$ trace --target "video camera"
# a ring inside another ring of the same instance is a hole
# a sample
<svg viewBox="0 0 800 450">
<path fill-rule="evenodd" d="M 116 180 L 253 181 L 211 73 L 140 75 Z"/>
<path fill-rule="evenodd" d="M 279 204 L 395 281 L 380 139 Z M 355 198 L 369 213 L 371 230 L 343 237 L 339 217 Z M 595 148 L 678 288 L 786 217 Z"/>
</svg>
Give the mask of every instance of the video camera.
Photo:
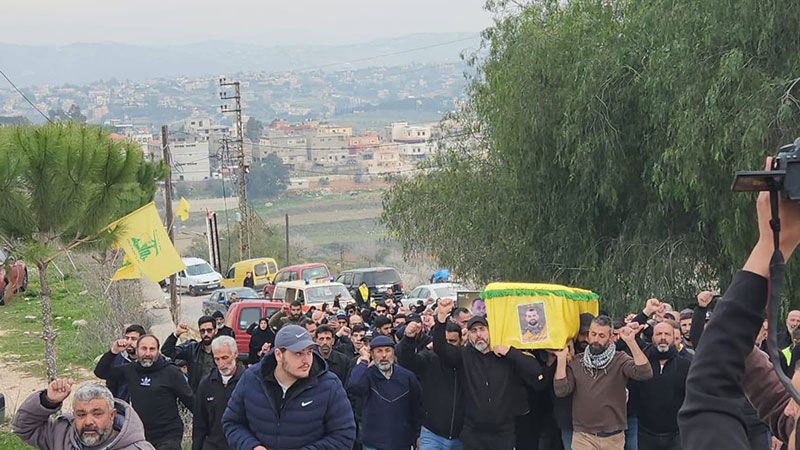
<svg viewBox="0 0 800 450">
<path fill-rule="evenodd" d="M 772 171 L 738 171 L 735 175 L 732 189 L 737 192 L 760 191 L 778 191 L 788 200 L 800 201 L 800 137 L 791 144 L 786 145 L 780 148 L 777 155 L 772 159 Z"/>
</svg>

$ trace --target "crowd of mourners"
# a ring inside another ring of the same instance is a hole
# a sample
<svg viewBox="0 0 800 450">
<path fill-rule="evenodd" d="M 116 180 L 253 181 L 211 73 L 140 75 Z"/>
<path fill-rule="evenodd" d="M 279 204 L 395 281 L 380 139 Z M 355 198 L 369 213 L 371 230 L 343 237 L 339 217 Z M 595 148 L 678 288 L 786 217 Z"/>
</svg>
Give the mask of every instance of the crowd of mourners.
<svg viewBox="0 0 800 450">
<path fill-rule="evenodd" d="M 298 301 L 248 327 L 249 353 L 240 357 L 234 335 L 221 312 L 198 318 L 199 339 L 181 340 L 190 328 L 181 323 L 163 342 L 138 325 L 131 325 L 98 361 L 94 372 L 105 384 L 86 383 L 75 392 L 72 414 L 49 420 L 70 392 L 72 381 L 60 378 L 27 399 L 14 417 L 13 428 L 26 442 L 44 449 L 180 449 L 185 434 L 179 403 L 192 412 L 192 450 L 337 449 L 508 449 L 579 450 L 590 449 L 661 450 L 682 449 L 677 415 L 685 399 L 687 376 L 715 297 L 709 290 L 698 294 L 695 308 L 678 311 L 657 299 L 648 299 L 639 312 L 617 320 L 605 315 L 581 314 L 579 335 L 562 350 L 523 350 L 490 343 L 488 320 L 446 298 L 432 299 L 407 309 L 388 294 L 379 300 L 341 307 L 338 302 L 305 312 Z M 784 371 L 790 378 L 800 355 L 800 311 L 791 311 L 779 338 Z M 782 448 L 748 402 L 741 403 L 752 450 Z M 765 347 L 766 320 L 755 344 Z"/>
</svg>

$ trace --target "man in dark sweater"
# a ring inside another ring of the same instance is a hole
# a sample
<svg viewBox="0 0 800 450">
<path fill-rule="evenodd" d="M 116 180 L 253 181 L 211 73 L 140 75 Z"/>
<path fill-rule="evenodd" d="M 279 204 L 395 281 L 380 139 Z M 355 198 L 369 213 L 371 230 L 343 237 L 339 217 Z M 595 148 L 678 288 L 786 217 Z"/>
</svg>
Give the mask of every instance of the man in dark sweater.
<svg viewBox="0 0 800 450">
<path fill-rule="evenodd" d="M 352 370 L 347 387 L 348 393 L 363 404 L 361 424 L 363 450 L 377 449 L 384 450 L 408 450 L 415 446 L 420 430 L 422 415 L 421 407 L 422 391 L 416 376 L 410 371 L 394 363 L 395 357 L 394 353 L 395 345 L 392 339 L 386 336 L 376 336 L 370 343 L 369 355 L 365 352 L 359 357 L 358 362 Z"/>
<path fill-rule="evenodd" d="M 196 393 L 192 433 L 192 450 L 230 450 L 229 446 L 222 427 L 222 417 L 234 389 L 245 369 L 243 365 L 236 360 L 238 354 L 236 341 L 231 336 L 219 336 L 212 343 L 212 351 L 215 363 L 215 367 L 212 372 L 201 380 Z"/>
<path fill-rule="evenodd" d="M 174 360 L 183 360 L 187 362 L 189 383 L 193 391 L 196 391 L 201 379 L 210 373 L 214 365 L 211 349 L 211 343 L 216 335 L 217 330 L 215 318 L 208 316 L 203 316 L 198 319 L 198 327 L 201 337 L 201 341 L 189 340 L 179 345 L 176 345 L 179 337 L 188 331 L 188 326 L 182 323 L 178 325 L 175 331 L 167 337 L 161 349 L 163 355 Z"/>
<path fill-rule="evenodd" d="M 467 450 L 512 450 L 515 446 L 515 418 L 526 414 L 530 409 L 527 399 L 526 385 L 536 389 L 543 389 L 545 385 L 541 365 L 532 355 L 514 348 L 501 345 L 490 346 L 488 323 L 484 316 L 473 316 L 466 326 L 469 344 L 461 349 L 450 344 L 446 341 L 446 322 L 453 307 L 453 299 L 446 298 L 439 300 L 436 312 L 436 324 L 433 331 L 433 350 L 445 364 L 456 367 L 461 381 L 465 410 L 464 426 L 460 438 Z"/>
<path fill-rule="evenodd" d="M 572 450 L 622 450 L 624 446 L 624 432 L 627 426 L 626 386 L 629 379 L 642 381 L 652 378 L 653 372 L 649 362 L 637 343 L 634 329 L 629 326 L 619 329 L 619 335 L 632 353 L 632 358 L 623 352 L 617 352 L 616 347 L 611 338 L 612 332 L 612 321 L 606 316 L 599 316 L 593 320 L 590 328 L 588 349 L 568 364 L 569 347 L 556 352 L 557 362 L 554 383 L 555 394 L 559 397 L 565 397 L 574 393 L 573 402 L 573 429 Z"/>
<path fill-rule="evenodd" d="M 684 400 L 686 379 L 690 364 L 689 360 L 679 356 L 675 344 L 675 326 L 668 320 L 656 324 L 653 331 L 653 344 L 644 350 L 654 374 L 653 378 L 643 381 L 633 381 L 629 384 L 631 401 L 635 405 L 638 415 L 638 440 L 640 448 L 651 450 L 680 450 L 680 440 L 677 419 L 678 411 Z"/>
<path fill-rule="evenodd" d="M 423 334 L 423 325 L 418 321 L 412 321 L 405 327 L 404 336 L 399 343 L 398 356 L 399 364 L 415 373 L 420 380 L 422 386 L 423 406 L 424 413 L 420 439 L 420 448 L 451 449 L 460 449 L 462 445 L 458 438 L 463 424 L 463 403 L 461 387 L 456 368 L 445 364 L 434 352 L 418 344 Z M 446 324 L 446 341 L 458 349 L 462 346 L 461 327 L 457 324 L 451 321 Z"/>
<path fill-rule="evenodd" d="M 685 401 L 678 418 L 683 450 L 702 450 L 714 448 L 729 450 L 750 450 L 750 445 L 742 412 L 745 395 L 755 407 L 760 418 L 769 424 L 773 435 L 786 444 L 789 450 L 796 450 L 796 432 L 797 408 L 787 408 L 790 403 L 790 397 L 772 370 L 764 354 L 754 347 L 755 338 L 761 327 L 769 289 L 769 268 L 773 253 L 769 194 L 762 192 L 757 201 L 759 238 L 743 268 L 735 276 L 705 330 L 688 375 Z M 781 231 L 779 249 L 787 261 L 800 242 L 800 205 L 780 198 Z M 768 158 L 767 167 L 772 165 Z"/>
<path fill-rule="evenodd" d="M 124 338 L 126 345 L 125 351 L 120 352 L 113 361 L 113 366 L 120 366 L 129 364 L 136 361 L 136 346 L 139 338 L 146 333 L 142 326 L 133 324 L 125 329 L 123 340 Z M 106 386 L 111 392 L 113 397 L 130 403 L 130 396 L 127 384 L 123 382 L 119 383 L 111 380 L 106 380 Z"/>
<path fill-rule="evenodd" d="M 144 426 L 146 439 L 158 450 L 180 450 L 183 433 L 183 422 L 178 412 L 177 399 L 191 411 L 193 407 L 193 395 L 190 387 L 180 370 L 165 359 L 159 352 L 158 339 L 151 335 L 143 335 L 137 343 L 137 363 L 113 367 L 114 358 L 125 348 L 125 340 L 115 341 L 110 351 L 105 353 L 98 362 L 94 372 L 101 379 L 128 383 L 132 406 L 142 420 Z"/>
<path fill-rule="evenodd" d="M 340 352 L 333 349 L 334 337 L 334 332 L 328 325 L 322 325 L 317 328 L 315 339 L 320 355 L 327 361 L 329 370 L 335 374 L 340 380 L 343 386 L 346 385 L 350 369 L 351 359 Z"/>
</svg>

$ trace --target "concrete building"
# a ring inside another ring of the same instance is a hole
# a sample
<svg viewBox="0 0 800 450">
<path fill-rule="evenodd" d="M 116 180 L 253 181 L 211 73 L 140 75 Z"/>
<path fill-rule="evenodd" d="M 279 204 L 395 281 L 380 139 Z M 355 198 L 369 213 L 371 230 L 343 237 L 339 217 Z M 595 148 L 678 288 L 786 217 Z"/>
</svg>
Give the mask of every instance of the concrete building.
<svg viewBox="0 0 800 450">
<path fill-rule="evenodd" d="M 187 132 L 198 136 L 207 141 L 212 140 L 219 140 L 219 137 L 231 137 L 231 131 L 230 127 L 226 125 L 216 124 L 211 117 L 194 115 L 185 121 L 185 128 Z"/>
<path fill-rule="evenodd" d="M 392 124 L 386 128 L 384 132 L 386 140 L 397 142 L 409 143 L 426 141 L 431 139 L 432 135 L 432 126 L 424 125 L 410 125 L 406 122 L 397 122 Z"/>
<path fill-rule="evenodd" d="M 396 173 L 403 169 L 404 165 L 400 158 L 399 149 L 395 146 L 383 146 L 363 153 L 362 163 L 366 168 L 368 173 L 373 175 Z"/>
<path fill-rule="evenodd" d="M 430 141 L 422 141 L 424 142 L 408 143 L 398 143 L 397 146 L 399 150 L 400 158 L 413 161 L 419 160 L 423 160 L 428 158 L 435 154 L 437 148 L 436 144 Z"/>
<path fill-rule="evenodd" d="M 202 137 L 184 132 L 172 132 L 169 136 L 169 144 L 172 151 L 172 157 L 174 166 L 173 171 L 173 179 L 177 181 L 200 181 L 210 178 L 210 171 L 209 144 L 208 140 Z"/>
</svg>

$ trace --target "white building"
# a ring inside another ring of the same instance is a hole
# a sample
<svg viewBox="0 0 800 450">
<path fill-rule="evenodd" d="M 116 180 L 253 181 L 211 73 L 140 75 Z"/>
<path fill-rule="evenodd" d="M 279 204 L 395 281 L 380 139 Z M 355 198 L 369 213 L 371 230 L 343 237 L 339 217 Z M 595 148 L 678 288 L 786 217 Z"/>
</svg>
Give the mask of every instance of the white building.
<svg viewBox="0 0 800 450">
<path fill-rule="evenodd" d="M 385 128 L 385 137 L 387 141 L 402 142 L 420 142 L 430 140 L 432 136 L 432 126 L 422 125 L 410 125 L 406 122 L 396 122 Z"/>
<path fill-rule="evenodd" d="M 201 137 L 183 132 L 174 132 L 169 134 L 169 145 L 172 153 L 173 167 L 173 179 L 177 181 L 201 181 L 210 178 L 210 173 L 209 142 Z"/>
</svg>

